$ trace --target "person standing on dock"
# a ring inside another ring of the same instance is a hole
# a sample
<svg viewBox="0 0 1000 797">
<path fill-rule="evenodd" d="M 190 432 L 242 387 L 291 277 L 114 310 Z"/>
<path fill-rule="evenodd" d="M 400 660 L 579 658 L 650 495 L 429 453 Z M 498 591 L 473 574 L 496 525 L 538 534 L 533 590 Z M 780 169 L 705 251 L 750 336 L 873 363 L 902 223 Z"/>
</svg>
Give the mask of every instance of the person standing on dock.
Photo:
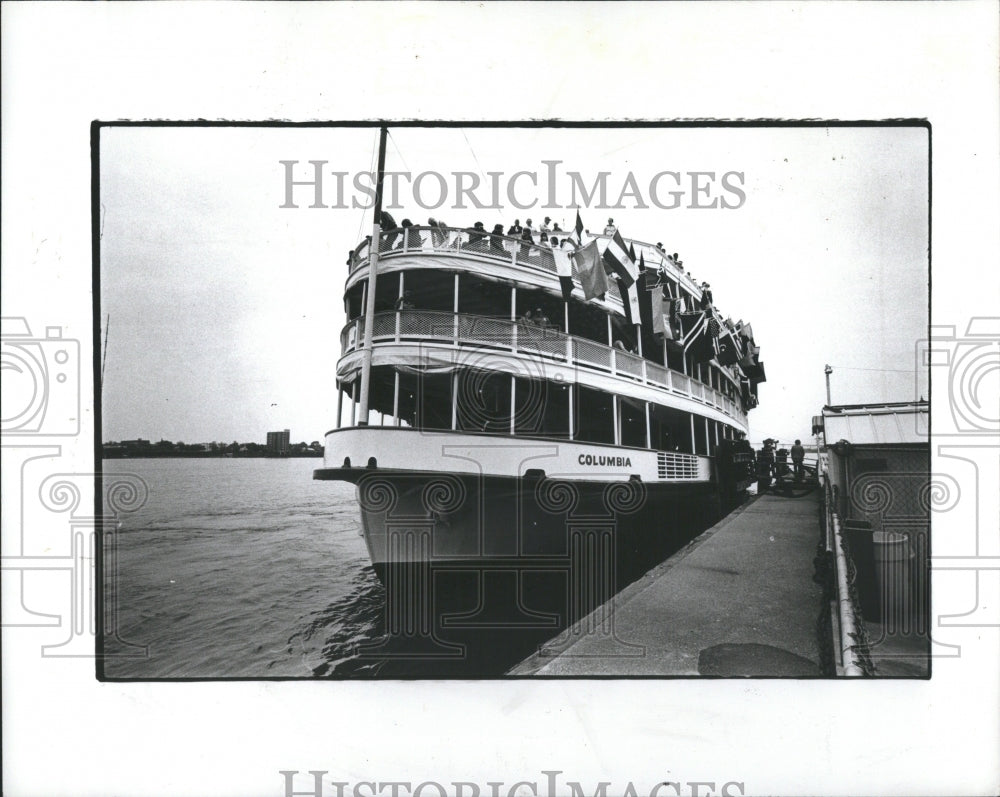
<svg viewBox="0 0 1000 797">
<path fill-rule="evenodd" d="M 771 439 L 766 439 L 757 459 L 758 494 L 764 493 L 771 484 L 774 468 L 775 459 L 774 455 L 773 442 Z"/>
<path fill-rule="evenodd" d="M 796 439 L 794 444 L 791 448 L 790 452 L 794 471 L 794 477 L 796 481 L 801 481 L 804 472 L 803 465 L 805 451 L 801 444 L 800 440 Z"/>
</svg>

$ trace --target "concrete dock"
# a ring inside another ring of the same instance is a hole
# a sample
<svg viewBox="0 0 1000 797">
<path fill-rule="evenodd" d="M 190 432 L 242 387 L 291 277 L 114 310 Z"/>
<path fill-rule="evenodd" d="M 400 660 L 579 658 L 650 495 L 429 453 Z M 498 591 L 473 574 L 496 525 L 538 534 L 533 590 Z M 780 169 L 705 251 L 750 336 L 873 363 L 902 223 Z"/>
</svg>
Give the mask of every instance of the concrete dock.
<svg viewBox="0 0 1000 797">
<path fill-rule="evenodd" d="M 790 498 L 767 494 L 749 501 L 573 627 L 560 634 L 507 674 L 515 676 L 821 676 L 816 624 L 823 589 L 812 578 L 819 533 L 819 491 L 801 498 Z"/>
</svg>

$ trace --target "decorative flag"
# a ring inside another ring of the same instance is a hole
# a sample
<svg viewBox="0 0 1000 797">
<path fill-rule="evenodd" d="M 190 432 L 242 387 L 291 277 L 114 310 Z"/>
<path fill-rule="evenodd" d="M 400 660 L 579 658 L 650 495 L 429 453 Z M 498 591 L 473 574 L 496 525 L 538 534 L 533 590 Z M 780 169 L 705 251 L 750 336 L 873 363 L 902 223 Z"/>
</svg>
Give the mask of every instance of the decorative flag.
<svg viewBox="0 0 1000 797">
<path fill-rule="evenodd" d="M 740 353 L 738 344 L 730 329 L 724 329 L 718 338 L 717 347 L 717 359 L 720 364 L 726 366 L 736 364 L 740 358 Z"/>
<path fill-rule="evenodd" d="M 646 270 L 643 257 L 640 256 L 636 286 L 637 297 L 639 301 L 640 315 L 642 326 L 646 329 L 652 329 L 652 310 L 649 291 L 646 285 Z M 630 244 L 630 256 L 634 256 L 634 250 Z"/>
<path fill-rule="evenodd" d="M 602 264 L 602 260 L 596 239 L 572 253 L 572 257 L 576 264 L 585 299 L 589 301 L 595 297 L 603 298 L 608 288 L 608 280 Z"/>
<path fill-rule="evenodd" d="M 577 236 L 577 240 L 582 246 L 582 235 L 584 230 L 584 226 L 582 221 L 578 209 L 576 215 L 575 227 L 575 231 Z"/>
<path fill-rule="evenodd" d="M 572 275 L 572 267 L 570 259 L 571 252 L 557 245 L 553 250 L 553 255 L 557 274 L 559 278 L 564 301 L 569 301 L 571 297 L 573 288 Z M 571 248 L 573 244 L 567 240 Z"/>
<path fill-rule="evenodd" d="M 662 288 L 657 285 L 648 291 L 651 308 L 652 324 L 651 328 L 654 335 L 666 336 L 666 325 L 664 322 L 664 313 Z"/>
<path fill-rule="evenodd" d="M 701 311 L 695 312 L 683 312 L 679 313 L 679 317 L 681 329 L 681 340 L 682 344 L 686 344 L 695 334 L 702 331 L 705 323 L 705 314 Z"/>
<path fill-rule="evenodd" d="M 634 261 L 630 259 L 620 234 L 616 229 L 603 254 L 604 263 L 609 274 L 614 273 L 624 287 L 630 287 L 635 281 L 637 277 L 637 270 Z"/>
<path fill-rule="evenodd" d="M 647 273 L 647 289 L 651 289 L 655 287 L 666 287 L 668 295 L 672 295 L 669 281 L 663 268 L 659 267 L 654 272 L 652 277 Z"/>
<path fill-rule="evenodd" d="M 684 351 L 690 353 L 695 362 L 704 362 L 712 359 L 715 354 L 713 340 L 708 331 L 708 320 L 705 313 L 701 311 L 679 314 L 682 337 L 677 343 L 682 347 Z"/>
<path fill-rule="evenodd" d="M 646 267 L 643 254 L 640 252 L 639 273 L 640 289 L 639 294 L 641 315 L 644 328 L 651 330 L 653 336 L 664 336 L 666 332 L 664 321 L 663 290 L 659 283 L 659 273 Z"/>
<path fill-rule="evenodd" d="M 679 317 L 681 300 L 674 298 L 669 298 L 666 303 L 664 318 L 665 325 L 664 334 L 665 339 L 669 342 L 677 341 L 681 337 L 680 330 L 680 321 Z"/>
<path fill-rule="evenodd" d="M 749 379 L 751 385 L 755 385 L 760 382 L 767 381 L 764 374 L 763 363 L 759 361 L 760 347 L 750 345 L 748 348 L 747 353 L 739 363 L 742 370 Z"/>
<path fill-rule="evenodd" d="M 641 314 L 636 286 L 636 281 L 638 277 L 638 268 L 627 252 L 620 232 L 616 230 L 609 241 L 603 255 L 606 271 L 613 273 L 618 277 L 620 294 L 621 293 L 626 317 L 630 325 L 641 325 Z"/>
<path fill-rule="evenodd" d="M 686 351 L 690 353 L 694 362 L 707 362 L 713 359 L 715 355 L 714 338 L 709 334 L 708 327 L 707 320 L 686 346 Z"/>
</svg>

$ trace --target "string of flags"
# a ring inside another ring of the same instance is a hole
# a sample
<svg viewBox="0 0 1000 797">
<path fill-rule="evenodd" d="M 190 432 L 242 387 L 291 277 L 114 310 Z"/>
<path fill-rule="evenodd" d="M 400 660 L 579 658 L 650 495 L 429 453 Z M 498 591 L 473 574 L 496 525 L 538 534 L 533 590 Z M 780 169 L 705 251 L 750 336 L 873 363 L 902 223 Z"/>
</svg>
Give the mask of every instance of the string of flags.
<svg viewBox="0 0 1000 797">
<path fill-rule="evenodd" d="M 722 366 L 734 366 L 738 368 L 750 394 L 754 394 L 758 383 L 765 381 L 763 363 L 759 360 L 760 348 L 754 343 L 752 327 L 741 320 L 734 324 L 731 319 L 723 320 L 714 306 L 710 285 L 703 283 L 700 307 L 688 307 L 678 285 L 663 266 L 650 267 L 645 263 L 644 252 L 640 252 L 637 260 L 633 244 L 626 245 L 619 231 L 615 227 L 602 253 L 596 238 L 583 244 L 584 225 L 577 210 L 574 228 L 577 248 L 571 254 L 585 299 L 604 298 L 612 279 L 616 280 L 628 324 L 649 330 L 655 338 L 666 341 L 670 349 L 692 355 L 694 362 L 707 362 L 714 359 Z M 683 264 L 676 253 L 663 253 L 664 262 L 680 271 Z M 557 257 L 557 271 L 562 282 L 571 264 Z"/>
</svg>

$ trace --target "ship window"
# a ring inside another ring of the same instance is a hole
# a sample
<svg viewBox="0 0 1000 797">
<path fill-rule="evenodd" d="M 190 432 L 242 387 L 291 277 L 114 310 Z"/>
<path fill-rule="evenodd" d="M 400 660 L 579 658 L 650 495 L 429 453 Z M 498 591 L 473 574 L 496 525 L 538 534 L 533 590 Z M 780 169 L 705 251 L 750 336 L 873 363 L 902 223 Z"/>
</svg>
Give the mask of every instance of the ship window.
<svg viewBox="0 0 1000 797">
<path fill-rule="evenodd" d="M 569 334 L 606 345 L 608 344 L 607 315 L 605 311 L 599 307 L 590 304 L 573 301 L 569 303 Z"/>
<path fill-rule="evenodd" d="M 664 348 L 660 338 L 653 335 L 651 330 L 647 330 L 644 326 L 642 336 L 642 351 L 645 359 L 660 365 L 664 365 L 664 359 L 663 352 Z"/>
<path fill-rule="evenodd" d="M 516 312 L 519 319 L 524 317 L 529 310 L 534 316 L 539 309 L 547 322 L 546 326 L 559 330 L 564 330 L 564 309 L 562 300 L 544 291 L 528 289 L 518 289 L 516 299 Z"/>
<path fill-rule="evenodd" d="M 490 371 L 478 369 L 469 369 L 460 372 L 457 394 L 457 426 L 461 431 L 509 434 L 510 428 L 510 374 L 502 371 Z"/>
<path fill-rule="evenodd" d="M 418 374 L 408 371 L 401 371 L 399 381 L 399 417 L 401 425 L 411 427 L 416 425 L 417 396 L 419 388 Z"/>
<path fill-rule="evenodd" d="M 405 271 L 405 291 L 409 293 L 409 300 L 417 309 L 442 312 L 454 312 L 454 273 L 446 271 L 425 269 L 414 269 Z"/>
<path fill-rule="evenodd" d="M 681 351 L 668 345 L 668 367 L 672 370 L 683 373 L 684 369 L 683 357 Z"/>
<path fill-rule="evenodd" d="M 511 289 L 509 284 L 483 279 L 478 276 L 462 273 L 459 280 L 459 312 L 465 314 L 510 319 Z"/>
<path fill-rule="evenodd" d="M 394 425 L 393 408 L 394 382 L 394 370 L 390 367 L 384 366 L 372 367 L 369 400 L 370 411 L 379 413 L 379 418 L 371 418 L 372 423 L 382 423 L 382 425 Z"/>
<path fill-rule="evenodd" d="M 646 447 L 646 434 L 645 413 L 643 403 L 622 398 L 619 404 L 620 439 L 622 445 L 632 447 Z"/>
<path fill-rule="evenodd" d="M 567 385 L 541 380 L 518 377 L 515 381 L 515 428 L 517 434 L 568 439 L 569 433 L 569 390 Z"/>
<path fill-rule="evenodd" d="M 385 312 L 393 310 L 399 297 L 399 273 L 380 274 L 376 279 L 375 312 Z"/>
<path fill-rule="evenodd" d="M 605 443 L 614 444 L 613 412 L 612 407 L 613 396 L 608 394 L 579 385 L 574 392 L 576 396 L 575 419 L 576 439 L 588 442 Z"/>
<path fill-rule="evenodd" d="M 451 373 L 441 374 L 435 374 L 424 372 L 419 376 L 420 386 L 418 412 L 418 428 L 426 430 L 436 430 L 451 429 L 452 385 L 452 377 Z"/>
<path fill-rule="evenodd" d="M 348 320 L 353 320 L 362 316 L 363 312 L 363 292 L 366 281 L 362 280 L 357 283 L 345 292 L 345 301 Z"/>
<path fill-rule="evenodd" d="M 651 442 L 654 449 L 668 451 L 677 451 L 687 453 L 694 453 L 691 444 L 690 422 L 688 414 L 675 409 L 654 404 L 650 404 L 650 415 Z"/>
</svg>

